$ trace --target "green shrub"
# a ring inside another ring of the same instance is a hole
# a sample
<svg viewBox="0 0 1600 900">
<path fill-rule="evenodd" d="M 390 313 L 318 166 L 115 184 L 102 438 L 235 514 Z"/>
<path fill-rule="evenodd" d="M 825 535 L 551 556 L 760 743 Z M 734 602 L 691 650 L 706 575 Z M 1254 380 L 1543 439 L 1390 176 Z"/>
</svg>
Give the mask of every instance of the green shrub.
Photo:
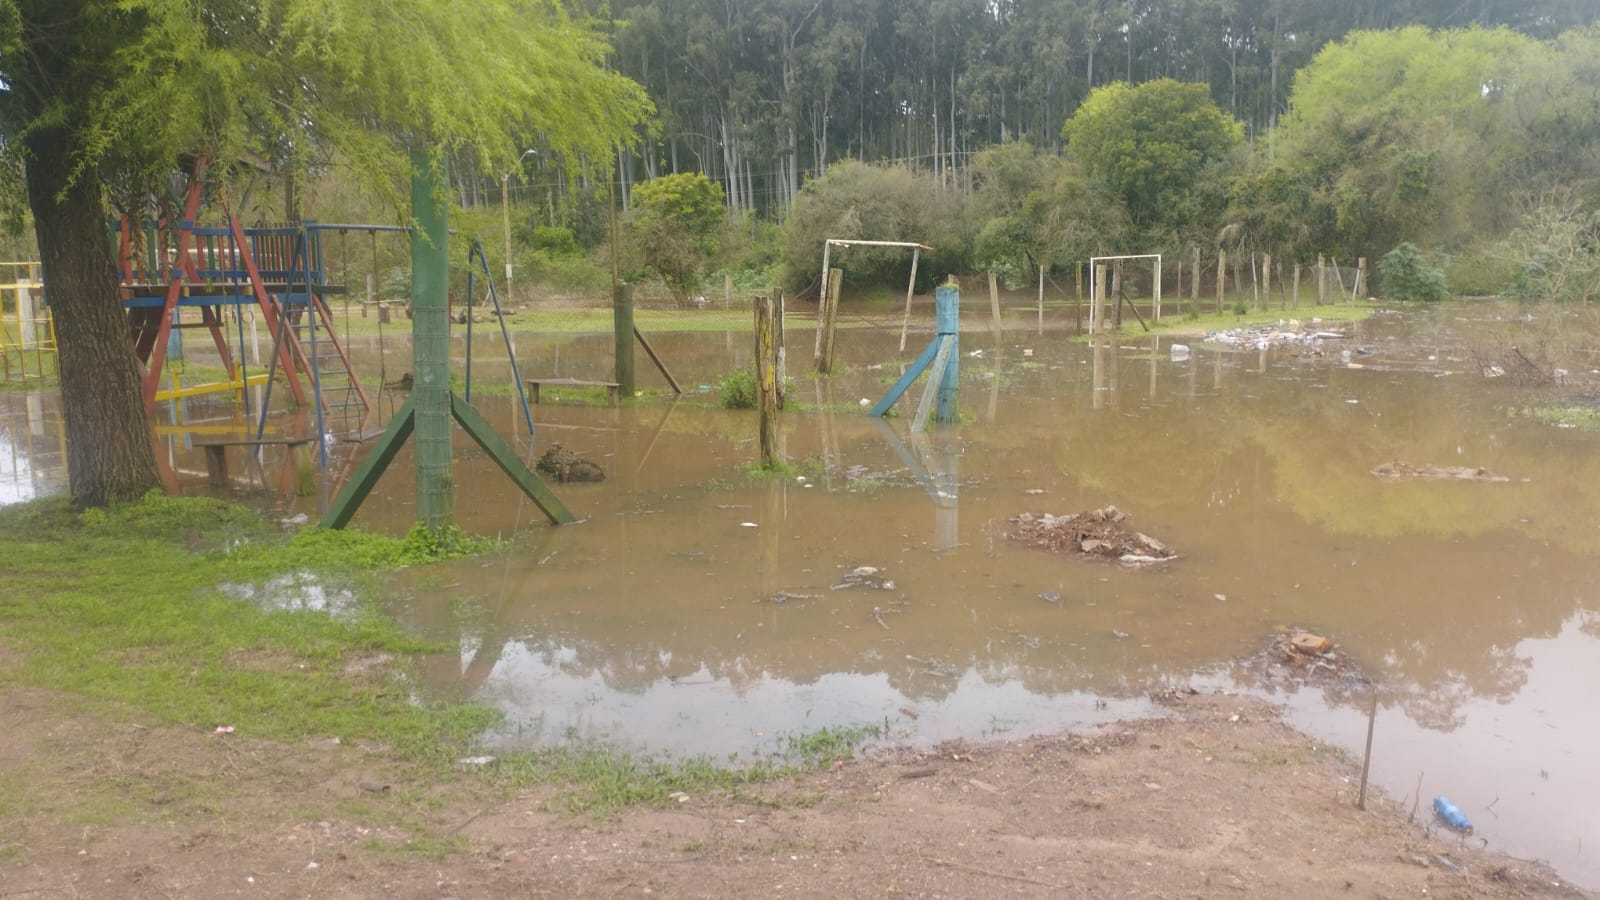
<svg viewBox="0 0 1600 900">
<path fill-rule="evenodd" d="M 1378 268 L 1382 278 L 1383 296 L 1402 301 L 1436 301 L 1447 297 L 1446 278 L 1443 270 L 1427 264 L 1419 248 L 1408 242 L 1402 242 L 1378 261 Z"/>
<path fill-rule="evenodd" d="M 750 409 L 755 407 L 757 399 L 757 386 L 755 373 L 752 367 L 747 366 L 734 369 L 718 379 L 718 388 L 722 405 L 729 409 Z"/>
<path fill-rule="evenodd" d="M 1511 286 L 1515 270 L 1506 261 L 1478 253 L 1467 253 L 1452 258 L 1445 264 L 1446 283 L 1452 287 L 1452 292 L 1458 296 L 1484 297 L 1505 295 Z"/>
<path fill-rule="evenodd" d="M 552 256 L 571 256 L 582 253 L 572 229 L 560 226 L 535 225 L 531 241 L 533 248 L 544 252 Z"/>
</svg>

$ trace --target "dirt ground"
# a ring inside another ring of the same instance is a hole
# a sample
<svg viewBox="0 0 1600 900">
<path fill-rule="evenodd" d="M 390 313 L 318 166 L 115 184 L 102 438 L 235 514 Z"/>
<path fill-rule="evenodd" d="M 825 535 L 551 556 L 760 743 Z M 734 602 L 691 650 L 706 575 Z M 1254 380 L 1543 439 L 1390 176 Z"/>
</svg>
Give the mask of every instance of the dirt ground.
<svg viewBox="0 0 1600 900">
<path fill-rule="evenodd" d="M 402 777 L 378 749 L 324 741 L 288 746 L 186 729 L 100 721 L 72 714 L 59 696 L 12 691 L 0 709 L 0 897 L 378 897 L 396 898 L 684 896 L 1149 897 L 1583 897 L 1542 865 L 1496 856 L 1471 839 L 1429 827 L 1400 804 L 1369 796 L 1367 812 L 1354 809 L 1359 764 L 1291 729 L 1264 703 L 1235 696 L 1170 693 L 1165 716 L 1086 733 L 920 750 L 879 750 L 817 774 L 731 796 L 684 797 L 673 809 L 636 808 L 604 822 L 547 812 L 548 791 L 510 795 L 466 773 L 438 784 L 367 789 Z"/>
</svg>

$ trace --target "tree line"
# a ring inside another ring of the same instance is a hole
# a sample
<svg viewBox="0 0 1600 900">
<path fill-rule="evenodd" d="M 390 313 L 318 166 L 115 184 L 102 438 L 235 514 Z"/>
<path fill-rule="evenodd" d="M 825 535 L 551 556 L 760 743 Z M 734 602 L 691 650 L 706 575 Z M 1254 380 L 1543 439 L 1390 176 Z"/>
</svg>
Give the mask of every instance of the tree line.
<svg viewBox="0 0 1600 900">
<path fill-rule="evenodd" d="M 794 201 L 802 185 L 838 160 L 893 161 L 964 184 L 978 151 L 1019 137 L 1050 153 L 1064 149 L 1060 128 L 1095 88 L 1119 81 L 1136 84 L 1163 78 L 1205 85 L 1217 106 L 1243 124 L 1249 140 L 1264 138 L 1286 110 L 1295 77 L 1325 47 L 1353 31 L 1420 25 L 1435 29 L 1503 26 L 1531 38 L 1548 39 L 1600 16 L 1593 0 L 1008 0 L 754 0 L 617 0 L 607 12 L 613 31 L 612 66 L 644 87 L 658 109 L 655 129 L 619 162 L 618 177 L 625 183 L 681 172 L 700 172 L 723 186 L 728 209 L 778 216 Z"/>
</svg>

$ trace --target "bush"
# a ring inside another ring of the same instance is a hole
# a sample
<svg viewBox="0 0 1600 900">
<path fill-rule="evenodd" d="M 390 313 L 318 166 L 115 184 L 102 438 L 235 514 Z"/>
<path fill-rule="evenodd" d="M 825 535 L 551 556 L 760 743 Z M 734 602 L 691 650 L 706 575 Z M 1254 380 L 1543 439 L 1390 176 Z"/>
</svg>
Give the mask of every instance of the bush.
<svg viewBox="0 0 1600 900">
<path fill-rule="evenodd" d="M 755 372 L 752 367 L 738 367 L 718 379 L 718 389 L 723 407 L 730 409 L 750 409 L 756 407 L 757 397 L 757 385 Z"/>
<path fill-rule="evenodd" d="M 1456 296 L 1483 297 L 1504 295 L 1511 286 L 1514 270 L 1502 260 L 1476 252 L 1453 256 L 1445 265 L 1446 281 Z"/>
<path fill-rule="evenodd" d="M 581 254 L 581 249 L 571 228 L 559 226 L 535 225 L 531 243 L 534 249 L 545 252 L 552 256 L 571 256 Z"/>
<path fill-rule="evenodd" d="M 1403 301 L 1437 301 L 1447 296 L 1446 277 L 1443 270 L 1426 264 L 1419 248 L 1408 242 L 1403 242 L 1381 258 L 1378 264 L 1384 296 Z"/>
<path fill-rule="evenodd" d="M 897 166 L 875 166 L 847 159 L 829 167 L 822 177 L 809 181 L 800 191 L 783 224 L 783 285 L 790 291 L 818 288 L 825 239 L 918 241 L 935 249 L 921 254 L 917 289 L 924 291 L 947 272 L 970 270 L 970 246 L 977 217 L 967 215 L 959 192 L 941 190 L 934 175 Z M 909 249 L 860 247 L 831 253 L 830 265 L 844 270 L 847 284 L 905 285 L 912 253 Z"/>
</svg>

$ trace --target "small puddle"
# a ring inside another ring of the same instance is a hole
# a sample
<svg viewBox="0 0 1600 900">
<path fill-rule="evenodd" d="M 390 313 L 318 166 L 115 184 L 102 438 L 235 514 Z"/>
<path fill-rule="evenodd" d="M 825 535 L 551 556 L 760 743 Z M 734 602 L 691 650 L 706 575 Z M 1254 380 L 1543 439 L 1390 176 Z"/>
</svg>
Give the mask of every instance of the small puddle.
<svg viewBox="0 0 1600 900">
<path fill-rule="evenodd" d="M 358 596 L 348 588 L 328 586 L 320 576 L 307 572 L 296 572 L 275 577 L 262 584 L 227 583 L 220 586 L 221 592 L 234 599 L 252 603 L 266 610 L 316 612 L 324 612 L 334 616 L 349 616 L 358 611 Z"/>
</svg>

